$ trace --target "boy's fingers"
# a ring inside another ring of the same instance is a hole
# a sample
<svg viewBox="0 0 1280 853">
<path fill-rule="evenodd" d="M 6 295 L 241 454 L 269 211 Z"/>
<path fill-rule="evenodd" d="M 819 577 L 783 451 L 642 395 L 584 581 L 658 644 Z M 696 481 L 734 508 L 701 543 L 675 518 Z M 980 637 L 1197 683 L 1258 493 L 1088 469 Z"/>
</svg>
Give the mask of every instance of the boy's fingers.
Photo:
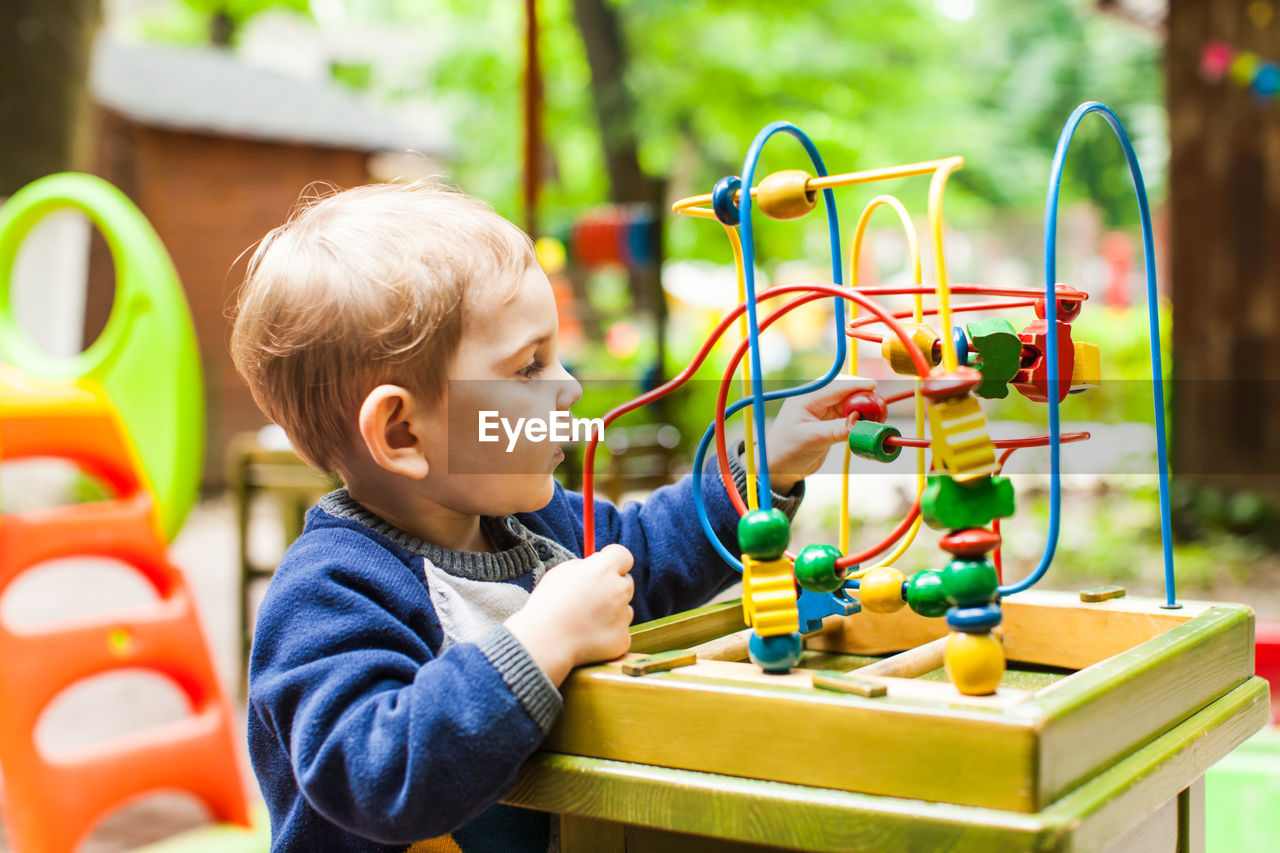
<svg viewBox="0 0 1280 853">
<path fill-rule="evenodd" d="M 837 376 L 830 384 L 805 396 L 806 400 L 822 406 L 834 406 L 856 391 L 870 391 L 875 389 L 877 385 L 876 380 L 855 376 Z"/>
<path fill-rule="evenodd" d="M 806 439 L 814 441 L 819 441 L 831 444 L 847 440 L 850 431 L 847 420 L 843 417 L 832 420 L 815 421 L 805 424 L 800 427 Z"/>
<path fill-rule="evenodd" d="M 609 544 L 598 553 L 601 559 L 620 575 L 627 575 L 633 566 L 634 558 L 631 552 L 623 546 L 618 544 Z"/>
</svg>

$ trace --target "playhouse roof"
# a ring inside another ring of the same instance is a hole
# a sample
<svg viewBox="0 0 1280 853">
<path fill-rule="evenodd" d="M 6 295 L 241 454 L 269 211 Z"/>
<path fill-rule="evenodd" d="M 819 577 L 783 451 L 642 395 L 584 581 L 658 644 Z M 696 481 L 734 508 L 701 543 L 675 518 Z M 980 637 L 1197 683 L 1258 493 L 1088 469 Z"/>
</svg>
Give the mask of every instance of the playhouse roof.
<svg viewBox="0 0 1280 853">
<path fill-rule="evenodd" d="M 138 122 L 165 128 L 263 140 L 372 151 L 410 148 L 432 155 L 446 154 L 451 145 L 443 132 L 429 133 L 409 128 L 368 105 L 362 98 L 334 86 L 307 82 L 245 64 L 228 51 L 215 48 L 183 48 L 128 44 L 103 36 L 96 41 L 90 77 L 92 93 L 97 103 Z"/>
</svg>

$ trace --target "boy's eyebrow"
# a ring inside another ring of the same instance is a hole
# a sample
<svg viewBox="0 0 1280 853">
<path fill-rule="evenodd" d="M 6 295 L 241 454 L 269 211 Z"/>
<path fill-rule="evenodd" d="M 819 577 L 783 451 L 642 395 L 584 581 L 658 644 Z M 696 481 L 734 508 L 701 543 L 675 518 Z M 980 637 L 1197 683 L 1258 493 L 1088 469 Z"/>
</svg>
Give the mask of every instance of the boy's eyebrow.
<svg viewBox="0 0 1280 853">
<path fill-rule="evenodd" d="M 549 334 L 544 334 L 534 337 L 532 337 L 519 346 L 511 350 L 506 360 L 510 360 L 514 358 L 530 348 L 534 348 L 549 341 L 551 337 Z"/>
</svg>

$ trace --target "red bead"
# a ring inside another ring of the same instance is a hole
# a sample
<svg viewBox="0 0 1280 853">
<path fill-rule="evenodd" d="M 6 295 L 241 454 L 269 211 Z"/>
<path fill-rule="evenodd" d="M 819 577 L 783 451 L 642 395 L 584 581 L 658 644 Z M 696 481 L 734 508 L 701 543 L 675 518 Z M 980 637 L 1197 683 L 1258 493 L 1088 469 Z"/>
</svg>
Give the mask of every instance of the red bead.
<svg viewBox="0 0 1280 853">
<path fill-rule="evenodd" d="M 1078 317 L 1082 308 L 1082 302 L 1074 299 L 1058 298 L 1056 308 L 1057 320 L 1068 324 Z M 1034 311 L 1037 318 L 1042 320 L 1046 319 L 1045 314 L 1045 298 L 1041 296 L 1034 301 Z M 1069 286 L 1059 282 L 1054 288 L 1058 291 L 1065 291 L 1074 290 Z"/>
<path fill-rule="evenodd" d="M 883 398 L 874 392 L 866 391 L 858 391 L 851 394 L 844 400 L 841 410 L 843 416 L 847 419 L 856 412 L 859 420 L 882 423 L 887 419 L 887 406 Z"/>
<path fill-rule="evenodd" d="M 952 531 L 940 539 L 939 544 L 940 548 L 958 558 L 972 559 L 984 556 L 999 546 L 1001 541 L 1000 535 L 991 530 L 983 528 L 967 528 Z"/>
<path fill-rule="evenodd" d="M 1031 322 L 1018 336 L 1023 343 L 1023 366 L 1014 377 L 1013 383 L 1024 396 L 1033 401 L 1047 402 L 1049 398 L 1047 356 L 1046 352 L 1048 331 L 1045 319 L 1038 319 Z M 1057 322 L 1058 360 L 1058 391 L 1059 401 L 1065 398 L 1070 389 L 1074 366 L 1074 345 L 1072 341 L 1070 325 L 1062 321 Z"/>
<path fill-rule="evenodd" d="M 953 399 L 964 396 L 982 383 L 982 376 L 980 372 L 972 368 L 962 366 L 953 371 L 932 376 L 924 380 L 921 384 L 920 392 L 927 398 L 934 401 Z"/>
</svg>

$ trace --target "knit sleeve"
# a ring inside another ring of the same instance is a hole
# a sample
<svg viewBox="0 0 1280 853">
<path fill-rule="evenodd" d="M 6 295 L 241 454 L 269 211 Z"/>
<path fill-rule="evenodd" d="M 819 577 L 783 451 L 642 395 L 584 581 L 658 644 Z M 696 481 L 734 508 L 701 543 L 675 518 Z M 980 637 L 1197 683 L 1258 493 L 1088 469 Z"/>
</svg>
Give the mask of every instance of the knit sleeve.
<svg viewBox="0 0 1280 853">
<path fill-rule="evenodd" d="M 609 543 L 619 543 L 630 549 L 636 559 L 632 574 L 637 586 L 632 605 L 637 623 L 701 605 L 741 576 L 720 557 L 708 539 L 694 511 L 692 475 L 686 475 L 679 483 L 658 489 L 642 503 L 632 502 L 620 508 L 605 500 L 594 500 L 597 549 Z M 708 519 L 719 540 L 731 554 L 738 555 L 737 536 L 738 513 L 729 498 L 714 459 L 708 461 L 700 477 Z M 565 491 L 556 498 L 564 502 L 564 512 L 574 518 L 578 543 L 581 548 L 583 495 Z M 775 505 L 792 517 L 805 493 L 802 481 L 788 495 L 772 494 Z M 745 474 L 735 453 L 729 460 L 734 479 L 745 483 Z"/>
<path fill-rule="evenodd" d="M 351 530 L 323 530 L 306 533 L 288 553 L 261 608 L 250 674 L 251 710 L 286 752 L 297 788 L 316 811 L 345 830 L 385 844 L 408 843 L 454 831 L 508 792 L 523 761 L 536 749 L 560 710 L 560 696 L 514 637 L 500 625 L 475 643 L 457 643 L 436 657 L 424 638 L 439 630 L 423 580 L 394 555 Z"/>
</svg>

